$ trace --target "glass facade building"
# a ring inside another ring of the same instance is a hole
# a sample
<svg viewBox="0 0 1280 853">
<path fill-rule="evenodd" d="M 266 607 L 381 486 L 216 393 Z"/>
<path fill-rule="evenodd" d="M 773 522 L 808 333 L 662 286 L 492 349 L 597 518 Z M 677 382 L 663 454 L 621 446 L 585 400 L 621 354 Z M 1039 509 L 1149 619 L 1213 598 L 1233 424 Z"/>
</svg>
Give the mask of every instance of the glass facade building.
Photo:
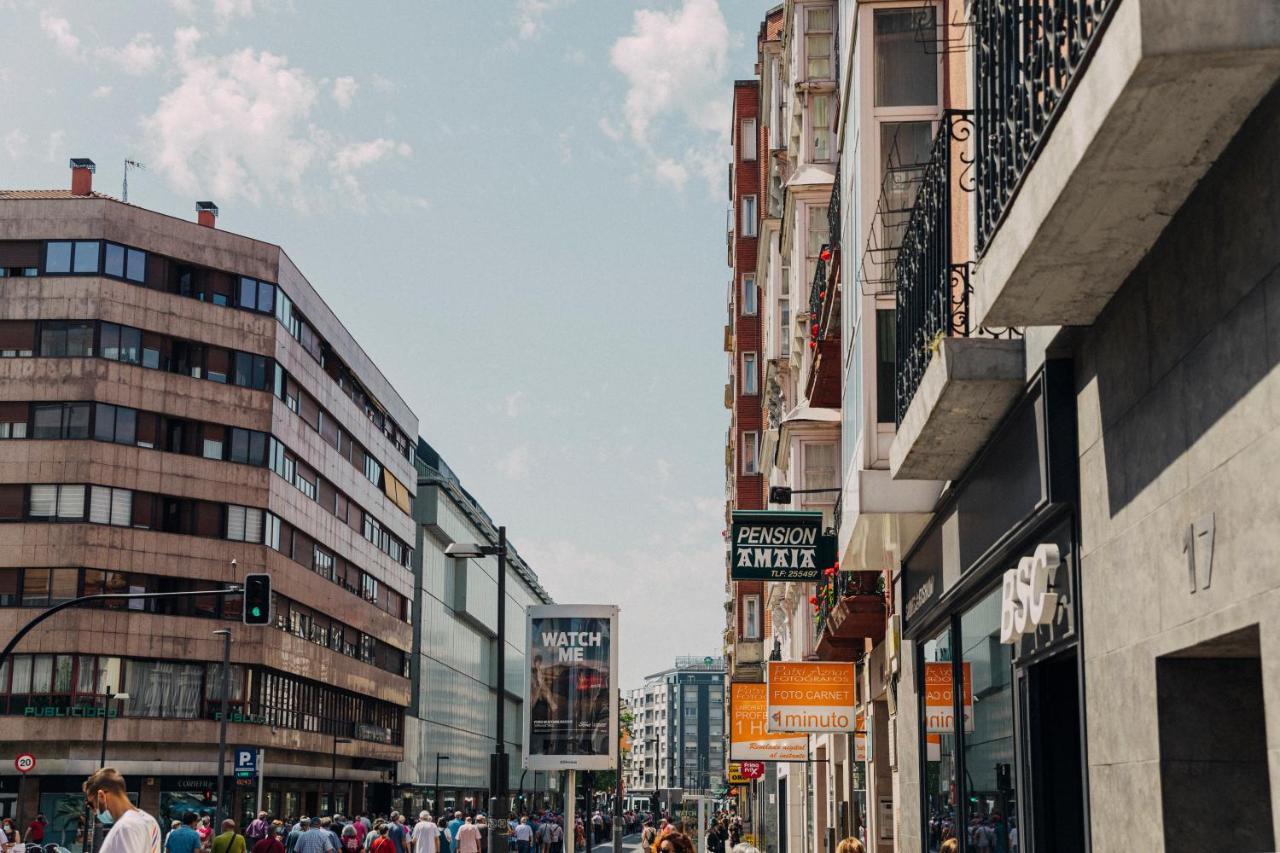
<svg viewBox="0 0 1280 853">
<path fill-rule="evenodd" d="M 441 802 L 450 809 L 488 811 L 489 757 L 494 750 L 497 619 L 497 558 L 462 559 L 446 556 L 445 549 L 451 542 L 497 544 L 497 527 L 431 446 L 420 439 L 415 456 L 419 489 L 414 511 L 417 528 L 415 559 L 414 647 L 411 661 L 412 697 L 406 720 L 405 759 L 399 769 L 399 798 L 408 814 L 426 807 L 438 812 L 436 788 Z M 511 755 L 508 785 L 513 797 L 523 793 L 531 803 L 541 803 L 548 788 L 547 773 L 522 773 L 520 762 L 526 666 L 525 610 L 529 605 L 553 603 L 526 562 L 508 545 L 506 597 L 505 700 L 505 750 Z"/>
</svg>

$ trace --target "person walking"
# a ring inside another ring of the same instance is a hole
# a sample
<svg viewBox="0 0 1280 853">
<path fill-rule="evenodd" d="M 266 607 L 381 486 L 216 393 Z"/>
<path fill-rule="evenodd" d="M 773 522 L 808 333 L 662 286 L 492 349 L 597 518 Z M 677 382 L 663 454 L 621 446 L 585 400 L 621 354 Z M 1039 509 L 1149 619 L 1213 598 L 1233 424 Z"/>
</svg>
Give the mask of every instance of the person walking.
<svg viewBox="0 0 1280 853">
<path fill-rule="evenodd" d="M 463 824 L 463 813 L 460 811 L 455 811 L 453 819 L 448 822 L 446 829 L 446 838 L 450 845 L 449 850 L 445 853 L 458 853 L 457 840 L 457 834 Z"/>
<path fill-rule="evenodd" d="M 198 816 L 193 812 L 189 811 L 183 814 L 178 827 L 172 830 L 165 840 L 164 847 L 166 853 L 197 853 L 201 848 L 202 843 L 199 835 L 195 828 L 198 823 Z"/>
<path fill-rule="evenodd" d="M 267 837 L 270 825 L 266 819 L 269 815 L 264 811 L 259 811 L 255 819 L 251 821 L 245 831 L 244 836 L 251 851 L 256 846 L 257 842 Z"/>
<path fill-rule="evenodd" d="M 383 823 L 375 827 L 376 831 L 373 835 L 373 839 L 370 845 L 370 853 L 394 853 L 394 844 L 388 836 L 389 832 L 389 824 Z"/>
<path fill-rule="evenodd" d="M 274 824 L 267 824 L 267 835 L 254 844 L 251 853 L 284 853 L 284 847 L 281 837 L 283 833 L 283 826 Z"/>
<path fill-rule="evenodd" d="M 395 848 L 393 853 L 407 853 L 407 849 L 408 833 L 402 822 L 404 817 L 395 811 L 391 811 L 388 827 L 387 837 L 391 840 Z"/>
<path fill-rule="evenodd" d="M 99 822 L 111 827 L 106 836 L 97 853 L 161 853 L 159 825 L 152 816 L 133 806 L 128 797 L 124 778 L 113 768 L 102 768 L 87 778 L 81 787 L 90 806 L 96 811 Z"/>
<path fill-rule="evenodd" d="M 39 812 L 29 824 L 26 831 L 26 837 L 27 843 L 40 848 L 43 844 L 47 823 L 43 814 Z"/>
<path fill-rule="evenodd" d="M 530 853 L 533 840 L 533 831 L 528 822 L 528 817 L 522 815 L 515 829 L 513 834 L 515 838 L 517 847 L 517 853 Z"/>
<path fill-rule="evenodd" d="M 213 839 L 211 846 L 211 853 L 247 853 L 247 843 L 245 837 L 236 832 L 236 822 L 229 818 L 222 822 L 221 828 L 222 832 Z"/>
<path fill-rule="evenodd" d="M 866 853 L 865 847 L 859 839 L 851 837 L 847 837 L 837 844 L 836 853 Z"/>
<path fill-rule="evenodd" d="M 472 818 L 468 815 L 455 834 L 455 853 L 481 853 L 481 834 L 479 829 L 474 823 Z"/>
<path fill-rule="evenodd" d="M 430 814 L 425 810 L 420 813 L 418 822 L 414 827 L 411 837 L 412 853 L 437 853 L 439 831 L 438 826 L 434 823 Z"/>
<path fill-rule="evenodd" d="M 339 853 L 333 834 L 317 822 L 304 818 L 300 823 L 300 828 L 305 827 L 296 840 L 292 853 Z"/>
</svg>

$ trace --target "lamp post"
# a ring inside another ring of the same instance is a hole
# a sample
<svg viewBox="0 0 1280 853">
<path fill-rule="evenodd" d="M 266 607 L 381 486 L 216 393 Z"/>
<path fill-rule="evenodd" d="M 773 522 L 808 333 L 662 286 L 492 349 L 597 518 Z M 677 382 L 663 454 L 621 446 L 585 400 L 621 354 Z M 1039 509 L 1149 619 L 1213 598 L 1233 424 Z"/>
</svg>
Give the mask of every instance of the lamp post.
<svg viewBox="0 0 1280 853">
<path fill-rule="evenodd" d="M 508 766 L 504 743 L 505 725 L 506 559 L 507 555 L 506 526 L 498 526 L 498 545 L 474 543 L 452 543 L 445 548 L 446 557 L 462 558 L 497 557 L 497 586 L 496 663 L 495 750 L 490 760 L 491 828 L 488 834 L 488 845 L 491 853 L 500 853 L 507 843 L 502 822 L 508 817 L 507 792 Z M 501 848 L 498 840 L 501 836 L 502 842 Z"/>
<path fill-rule="evenodd" d="M 220 829 L 222 820 L 227 816 L 224 800 L 224 780 L 228 709 L 227 707 L 230 684 L 229 664 L 231 633 L 230 629 L 220 629 L 212 633 L 216 636 L 222 636 L 223 642 L 222 678 L 219 721 L 219 739 L 216 781 L 217 798 L 215 806 L 215 819 L 212 823 L 216 830 Z"/>
<path fill-rule="evenodd" d="M 438 819 L 442 816 L 440 794 L 440 762 L 450 760 L 450 756 L 437 752 L 435 766 L 435 786 L 433 812 Z"/>
<path fill-rule="evenodd" d="M 120 692 L 113 693 L 109 684 L 104 691 L 103 725 L 100 756 L 100 767 L 106 767 L 106 753 L 108 738 L 108 724 L 113 700 L 120 701 L 127 700 L 131 697 L 128 693 Z M 97 848 L 98 824 L 91 809 L 86 808 L 85 850 L 91 851 Z"/>
<path fill-rule="evenodd" d="M 329 809 L 330 815 L 334 815 L 338 814 L 336 802 L 336 762 L 337 748 L 339 744 L 348 744 L 352 742 L 350 739 L 338 738 L 335 734 L 333 741 L 331 759 L 331 775 L 329 795 Z"/>
</svg>

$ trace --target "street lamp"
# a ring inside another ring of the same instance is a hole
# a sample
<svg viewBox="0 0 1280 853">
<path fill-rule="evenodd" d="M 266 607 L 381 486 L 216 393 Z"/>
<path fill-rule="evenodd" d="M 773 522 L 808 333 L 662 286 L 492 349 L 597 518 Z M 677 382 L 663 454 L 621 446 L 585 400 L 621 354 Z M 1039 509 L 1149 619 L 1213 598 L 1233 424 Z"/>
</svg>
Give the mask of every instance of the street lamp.
<svg viewBox="0 0 1280 853">
<path fill-rule="evenodd" d="M 219 629 L 212 634 L 223 638 L 222 685 L 221 689 L 219 739 L 217 770 L 217 800 L 215 806 L 215 819 L 213 823 L 215 830 L 220 829 L 222 820 L 226 815 L 224 800 L 224 779 L 228 708 L 227 707 L 230 684 L 229 664 L 231 633 L 230 629 Z"/>
<path fill-rule="evenodd" d="M 494 822 L 488 836 L 490 853 L 499 853 L 499 821 L 507 819 L 507 790 L 508 766 L 504 743 L 505 727 L 505 659 L 506 569 L 507 547 L 505 526 L 498 526 L 498 545 L 474 543 L 452 543 L 446 547 L 444 555 L 455 558 L 477 558 L 487 556 L 497 556 L 497 623 L 495 751 L 490 760 L 491 817 Z"/>
<path fill-rule="evenodd" d="M 349 744 L 353 742 L 349 739 L 339 738 L 335 736 L 333 740 L 331 763 L 331 778 L 329 794 L 329 811 L 330 815 L 334 815 L 338 814 L 336 802 L 336 762 L 337 748 L 339 744 Z"/>
<path fill-rule="evenodd" d="M 450 760 L 450 756 L 437 752 L 435 766 L 435 781 L 434 802 L 433 811 L 438 820 L 443 814 L 441 809 L 440 792 L 439 779 L 440 781 L 440 762 Z"/>
<path fill-rule="evenodd" d="M 112 707 L 112 701 L 124 701 L 131 698 L 129 694 L 124 692 L 112 693 L 112 689 L 108 684 L 104 691 L 103 725 L 100 758 L 100 767 L 106 767 L 106 753 L 108 737 L 108 724 Z M 97 846 L 98 824 L 95 820 L 91 809 L 86 809 L 86 850 L 94 850 Z"/>
</svg>

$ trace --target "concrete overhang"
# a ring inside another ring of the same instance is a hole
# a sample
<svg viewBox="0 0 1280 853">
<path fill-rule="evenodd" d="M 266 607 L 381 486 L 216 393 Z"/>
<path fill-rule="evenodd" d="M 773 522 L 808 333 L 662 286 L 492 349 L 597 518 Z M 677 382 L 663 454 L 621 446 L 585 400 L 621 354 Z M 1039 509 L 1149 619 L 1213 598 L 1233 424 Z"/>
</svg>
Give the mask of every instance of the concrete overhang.
<svg viewBox="0 0 1280 853">
<path fill-rule="evenodd" d="M 1121 0 L 1057 121 L 975 269 L 971 326 L 1089 325 L 1143 257 L 1259 101 L 1280 76 L 1280 6 L 1273 0 L 1233 0 L 1229 3 L 1180 0 Z"/>
<path fill-rule="evenodd" d="M 956 480 L 983 447 L 1018 398 L 1025 385 L 1025 345 L 1023 339 L 962 338 L 948 337 L 940 339 L 938 351 L 929 364 L 890 447 L 890 470 L 895 480 Z"/>
<path fill-rule="evenodd" d="M 933 510 L 944 485 L 942 481 L 894 481 L 886 469 L 857 469 L 847 477 L 842 498 L 842 522 L 839 534 L 839 557 L 842 570 L 859 571 L 879 571 L 897 566 L 903 553 L 915 540 L 931 520 Z"/>
</svg>

